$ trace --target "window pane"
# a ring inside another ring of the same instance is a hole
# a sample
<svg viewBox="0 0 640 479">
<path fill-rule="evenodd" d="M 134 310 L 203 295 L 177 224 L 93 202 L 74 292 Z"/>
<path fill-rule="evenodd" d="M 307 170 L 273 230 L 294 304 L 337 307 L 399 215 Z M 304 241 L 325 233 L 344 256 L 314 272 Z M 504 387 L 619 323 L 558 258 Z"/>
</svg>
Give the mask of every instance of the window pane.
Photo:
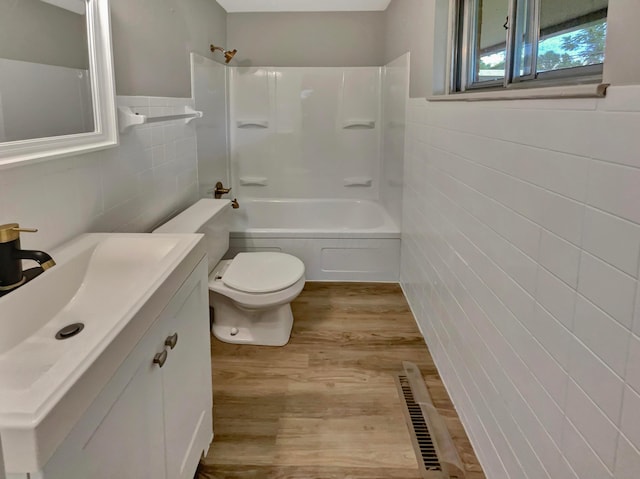
<svg viewBox="0 0 640 479">
<path fill-rule="evenodd" d="M 526 77 L 533 75 L 535 68 L 537 40 L 538 39 L 537 32 L 538 25 L 536 17 L 538 0 L 519 0 L 517 16 L 514 27 L 516 28 L 516 53 L 514 56 L 514 77 Z"/>
<path fill-rule="evenodd" d="M 474 37 L 472 56 L 471 61 L 472 83 L 504 79 L 505 74 L 506 46 L 507 31 L 504 27 L 510 6 L 508 0 L 477 0 L 475 15 L 476 31 Z"/>
<path fill-rule="evenodd" d="M 604 54 L 607 26 L 607 12 L 608 0 L 573 0 L 562 2 L 555 0 L 542 0 L 540 15 L 540 38 L 538 46 L 537 72 L 544 72 L 600 64 L 604 63 Z"/>
</svg>

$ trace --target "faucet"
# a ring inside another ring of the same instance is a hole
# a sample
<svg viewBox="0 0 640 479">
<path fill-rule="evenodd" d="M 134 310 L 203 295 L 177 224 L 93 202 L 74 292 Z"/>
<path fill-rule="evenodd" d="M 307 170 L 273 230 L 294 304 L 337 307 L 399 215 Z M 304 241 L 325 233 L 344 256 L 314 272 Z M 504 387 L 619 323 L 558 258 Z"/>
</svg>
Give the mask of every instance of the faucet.
<svg viewBox="0 0 640 479">
<path fill-rule="evenodd" d="M 24 250 L 20 249 L 20 232 L 37 232 L 37 229 L 24 228 L 20 228 L 18 223 L 8 223 L 10 224 L 0 225 L 0 297 L 18 288 L 48 269 L 55 265 L 55 261 L 46 252 L 31 250 Z M 32 260 L 37 262 L 39 266 L 22 271 L 22 260 Z"/>
<path fill-rule="evenodd" d="M 231 190 L 231 188 L 224 188 L 222 181 L 218 181 L 215 186 L 215 189 L 213 190 L 214 198 L 217 199 L 221 199 L 222 195 L 228 194 Z"/>
</svg>

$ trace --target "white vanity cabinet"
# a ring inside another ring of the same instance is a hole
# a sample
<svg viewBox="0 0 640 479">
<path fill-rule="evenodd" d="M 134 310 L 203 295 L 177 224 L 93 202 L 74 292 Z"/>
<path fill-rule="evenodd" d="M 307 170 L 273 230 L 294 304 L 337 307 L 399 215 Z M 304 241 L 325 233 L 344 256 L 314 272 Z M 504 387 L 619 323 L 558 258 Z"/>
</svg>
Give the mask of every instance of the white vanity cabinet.
<svg viewBox="0 0 640 479">
<path fill-rule="evenodd" d="M 213 436 L 211 411 L 212 405 L 207 272 L 207 258 L 200 262 L 138 344 L 126 359 L 45 466 L 41 472 L 29 476 L 10 475 L 9 478 L 52 479 L 132 479 L 155 478 L 180 479 L 193 477 L 202 453 L 207 451 Z"/>
</svg>

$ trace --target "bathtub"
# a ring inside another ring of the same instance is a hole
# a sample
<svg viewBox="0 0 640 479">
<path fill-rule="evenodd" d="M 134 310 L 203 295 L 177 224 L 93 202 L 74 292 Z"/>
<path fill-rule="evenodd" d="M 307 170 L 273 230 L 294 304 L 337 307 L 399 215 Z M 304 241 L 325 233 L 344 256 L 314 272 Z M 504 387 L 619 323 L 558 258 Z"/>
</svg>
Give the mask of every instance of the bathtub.
<svg viewBox="0 0 640 479">
<path fill-rule="evenodd" d="M 240 208 L 233 211 L 231 226 L 229 258 L 242 251 L 279 251 L 295 255 L 305 263 L 307 280 L 316 281 L 399 281 L 400 229 L 380 204 L 364 200 L 284 199 L 255 199 L 240 201 Z"/>
</svg>

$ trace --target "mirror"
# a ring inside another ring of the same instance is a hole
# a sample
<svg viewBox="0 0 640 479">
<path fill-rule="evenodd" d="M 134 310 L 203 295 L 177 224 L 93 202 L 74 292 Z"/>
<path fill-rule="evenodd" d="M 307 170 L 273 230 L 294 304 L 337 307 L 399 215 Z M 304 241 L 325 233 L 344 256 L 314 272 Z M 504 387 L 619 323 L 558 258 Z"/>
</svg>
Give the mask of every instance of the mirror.
<svg viewBox="0 0 640 479">
<path fill-rule="evenodd" d="M 108 0 L 0 0 L 0 167 L 14 166 L 25 162 L 76 154 L 117 145 L 116 116 Z"/>
</svg>

